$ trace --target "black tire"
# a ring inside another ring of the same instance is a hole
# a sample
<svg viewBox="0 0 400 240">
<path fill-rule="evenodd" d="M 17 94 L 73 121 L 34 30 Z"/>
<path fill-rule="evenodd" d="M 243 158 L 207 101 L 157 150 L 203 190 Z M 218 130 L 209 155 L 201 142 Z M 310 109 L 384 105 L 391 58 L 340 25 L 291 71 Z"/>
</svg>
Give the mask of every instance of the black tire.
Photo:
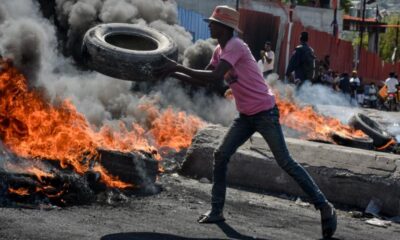
<svg viewBox="0 0 400 240">
<path fill-rule="evenodd" d="M 171 38 L 156 30 L 151 28 L 129 24 L 121 23 L 109 23 L 107 24 L 101 24 L 90 29 L 85 34 L 82 47 L 82 54 L 85 62 L 88 67 L 103 74 L 116 78 L 133 81 L 152 81 L 157 79 L 154 75 L 154 69 L 162 69 L 166 63 L 165 56 L 176 61 L 178 57 L 178 49 L 176 44 Z"/>
<path fill-rule="evenodd" d="M 383 127 L 375 121 L 365 115 L 361 113 L 357 113 L 350 119 L 349 124 L 351 126 L 356 129 L 363 131 L 366 134 L 371 138 L 372 138 L 374 146 L 376 147 L 380 147 L 388 143 L 392 138 L 392 136 L 386 131 L 385 131 Z"/>
<path fill-rule="evenodd" d="M 332 136 L 333 141 L 339 145 L 343 145 L 344 146 L 358 148 L 370 150 L 374 149 L 374 146 L 373 141 L 370 137 L 362 138 L 351 138 L 341 135 L 342 134 L 333 133 Z"/>
</svg>

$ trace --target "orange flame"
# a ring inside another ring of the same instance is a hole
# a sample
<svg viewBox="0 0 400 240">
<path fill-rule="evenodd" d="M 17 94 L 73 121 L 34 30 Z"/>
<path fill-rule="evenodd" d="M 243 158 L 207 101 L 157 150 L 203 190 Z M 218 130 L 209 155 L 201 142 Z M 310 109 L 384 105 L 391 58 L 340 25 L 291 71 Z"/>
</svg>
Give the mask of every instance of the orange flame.
<svg viewBox="0 0 400 240">
<path fill-rule="evenodd" d="M 171 108 L 166 110 L 163 114 L 152 123 L 152 127 L 153 127 L 151 131 L 154 136 L 159 147 L 169 147 L 179 151 L 184 148 L 187 148 L 191 142 L 192 138 L 199 128 L 203 127 L 205 124 L 198 118 L 193 116 L 189 116 L 184 112 L 179 112 L 176 116 Z"/>
<path fill-rule="evenodd" d="M 150 125 L 150 132 L 154 138 L 156 145 L 158 149 L 166 147 L 170 148 L 176 151 L 179 151 L 190 146 L 193 137 L 198 130 L 206 125 L 199 117 L 188 115 L 184 112 L 175 113 L 171 107 L 169 107 L 163 112 L 158 111 L 154 105 L 148 104 L 143 104 L 138 108 L 148 114 L 148 125 Z"/>
<path fill-rule="evenodd" d="M 16 194 L 21 196 L 25 196 L 29 195 L 29 190 L 25 188 L 18 188 L 16 189 L 9 187 L 8 190 L 9 193 Z"/>
<path fill-rule="evenodd" d="M 42 179 L 43 177 L 47 177 L 49 178 L 53 177 L 53 174 L 45 172 L 42 170 L 35 167 L 34 167 L 27 169 L 27 173 L 30 173 L 36 176 L 39 180 L 39 181 L 43 181 Z"/>
<path fill-rule="evenodd" d="M 155 107 L 147 108 L 149 129 L 145 129 L 137 124 L 132 124 L 131 131 L 121 122 L 119 131 L 114 130 L 109 126 L 103 126 L 97 131 L 91 126 L 83 115 L 79 113 L 69 100 L 61 101 L 57 104 L 50 104 L 41 92 L 28 89 L 26 78 L 14 67 L 10 61 L 0 60 L 0 140 L 12 151 L 20 157 L 44 159 L 58 161 L 63 168 L 70 166 L 78 173 L 82 174 L 89 170 L 89 162 L 84 159 L 95 159 L 99 157 L 97 150 L 98 148 L 129 152 L 141 150 L 152 153 L 156 159 L 161 159 L 157 152 L 157 147 L 168 146 L 176 150 L 190 146 L 192 137 L 203 124 L 200 119 L 181 113 L 175 113 L 171 108 L 161 114 Z M 120 181 L 115 177 L 111 176 L 100 166 L 97 170 L 102 173 L 101 178 L 108 186 L 124 188 L 132 185 Z M 148 140 L 149 133 L 154 135 L 152 141 L 155 141 L 154 147 Z M 32 169 L 31 172 L 41 176 L 48 176 L 41 172 Z"/>
<path fill-rule="evenodd" d="M 63 189 L 54 194 L 48 193 L 48 189 L 46 188 L 41 188 L 37 187 L 36 190 L 36 192 L 41 192 L 45 193 L 47 197 L 52 198 L 57 198 L 62 196 L 63 193 L 64 195 L 65 189 Z M 52 188 L 51 190 L 53 190 Z"/>
<path fill-rule="evenodd" d="M 9 171 L 17 173 L 27 173 L 36 176 L 37 179 L 41 182 L 43 182 L 43 178 L 46 177 L 46 178 L 50 178 L 54 177 L 54 175 L 41 169 L 37 166 L 33 165 L 36 163 L 32 163 L 32 165 L 23 166 L 21 165 L 15 164 L 17 163 L 6 162 L 4 166 L 7 171 Z"/>
<path fill-rule="evenodd" d="M 118 177 L 114 177 L 108 174 L 106 170 L 102 167 L 99 165 L 98 165 L 94 167 L 94 171 L 95 170 L 101 173 L 101 177 L 102 181 L 107 183 L 108 185 L 108 186 L 116 188 L 124 188 L 133 187 L 133 184 L 125 183 L 119 180 Z"/>
<path fill-rule="evenodd" d="M 364 137 L 366 136 L 362 131 L 354 129 L 347 125 L 343 124 L 337 119 L 321 115 L 315 112 L 311 106 L 299 107 L 294 103 L 280 99 L 280 97 L 276 94 L 277 103 L 280 113 L 280 122 L 284 125 L 291 128 L 296 130 L 304 135 L 303 138 L 323 140 L 332 142 L 331 134 L 334 133 L 340 134 L 349 137 Z"/>
</svg>

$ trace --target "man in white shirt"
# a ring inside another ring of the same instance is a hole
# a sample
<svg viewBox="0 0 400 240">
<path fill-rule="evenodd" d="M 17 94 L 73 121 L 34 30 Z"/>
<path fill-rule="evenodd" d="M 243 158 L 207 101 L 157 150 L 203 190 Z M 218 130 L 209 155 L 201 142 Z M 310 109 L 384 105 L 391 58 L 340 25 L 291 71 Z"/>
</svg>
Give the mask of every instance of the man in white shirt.
<svg viewBox="0 0 400 240">
<path fill-rule="evenodd" d="M 352 73 L 352 75 L 350 79 L 351 95 L 351 99 L 357 100 L 355 101 L 358 102 L 357 97 L 357 89 L 360 87 L 361 81 L 356 70 L 353 70 Z"/>
<path fill-rule="evenodd" d="M 397 93 L 397 85 L 399 85 L 399 81 L 398 80 L 395 76 L 395 73 L 393 72 L 392 71 L 389 75 L 389 79 L 388 77 L 385 81 L 385 85 L 387 86 L 387 93 Z"/>
<path fill-rule="evenodd" d="M 274 64 L 274 57 L 275 59 L 274 53 L 271 48 L 271 44 L 270 42 L 266 42 L 264 46 L 265 54 L 264 53 L 264 58 L 259 60 L 264 60 L 262 61 L 263 69 L 263 74 L 264 78 L 267 78 L 268 75 L 273 72 Z"/>
</svg>

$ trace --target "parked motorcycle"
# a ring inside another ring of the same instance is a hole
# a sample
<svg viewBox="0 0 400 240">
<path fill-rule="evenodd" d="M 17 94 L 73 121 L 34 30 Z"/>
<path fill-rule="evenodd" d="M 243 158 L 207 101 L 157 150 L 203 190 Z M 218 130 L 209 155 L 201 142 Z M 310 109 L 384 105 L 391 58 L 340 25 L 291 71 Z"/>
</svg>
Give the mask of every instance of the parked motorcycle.
<svg viewBox="0 0 400 240">
<path fill-rule="evenodd" d="M 400 110 L 400 86 L 397 87 L 397 92 L 395 93 L 387 93 L 387 88 L 388 87 L 384 86 L 379 90 L 378 95 L 381 101 L 379 102 L 378 103 L 378 109 L 390 111 L 396 111 Z"/>
<path fill-rule="evenodd" d="M 388 111 L 397 111 L 399 109 L 397 97 L 397 93 L 388 93 L 388 95 L 384 103 L 385 106 Z"/>
</svg>

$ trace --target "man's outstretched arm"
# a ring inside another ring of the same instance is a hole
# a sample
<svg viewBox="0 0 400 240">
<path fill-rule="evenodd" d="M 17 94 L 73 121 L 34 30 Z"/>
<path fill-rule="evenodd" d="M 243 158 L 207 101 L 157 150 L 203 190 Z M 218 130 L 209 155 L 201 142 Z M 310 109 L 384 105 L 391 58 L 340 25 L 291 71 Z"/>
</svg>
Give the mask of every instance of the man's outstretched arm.
<svg viewBox="0 0 400 240">
<path fill-rule="evenodd" d="M 166 67 L 159 72 L 163 75 L 170 75 L 180 80 L 190 83 L 205 86 L 205 85 L 214 83 L 224 78 L 225 73 L 229 71 L 232 67 L 231 64 L 224 60 L 221 60 L 218 65 L 214 68 L 210 65 L 204 70 L 199 70 L 186 67 L 174 61 L 169 59 L 169 62 Z"/>
</svg>

